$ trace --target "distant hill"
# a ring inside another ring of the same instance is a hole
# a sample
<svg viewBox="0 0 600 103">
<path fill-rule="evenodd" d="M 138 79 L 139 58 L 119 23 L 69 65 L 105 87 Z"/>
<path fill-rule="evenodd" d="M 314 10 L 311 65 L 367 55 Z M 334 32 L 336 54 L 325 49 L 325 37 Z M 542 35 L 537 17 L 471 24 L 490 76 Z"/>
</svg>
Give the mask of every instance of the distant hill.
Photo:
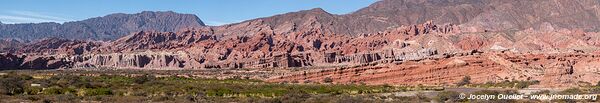
<svg viewBox="0 0 600 103">
<path fill-rule="evenodd" d="M 600 30 L 600 2 L 596 0 L 381 0 L 369 6 L 352 13 L 341 15 L 331 14 L 319 8 L 277 15 L 269 17 L 255 19 L 246 21 L 241 23 L 231 24 L 223 27 L 237 27 L 232 32 L 229 28 L 226 32 L 245 33 L 240 30 L 253 30 L 251 29 L 243 29 L 243 26 L 254 28 L 256 27 L 247 26 L 248 23 L 263 23 L 274 29 L 286 29 L 291 28 L 300 29 L 305 28 L 299 25 L 310 24 L 320 24 L 320 28 L 329 33 L 355 35 L 380 32 L 395 27 L 422 24 L 428 21 L 433 21 L 437 24 L 450 24 L 463 25 L 472 29 L 477 32 L 490 31 L 520 30 L 538 27 L 543 24 L 549 24 L 554 27 L 558 28 L 575 29 L 582 29 L 588 31 L 596 31 Z"/>
<path fill-rule="evenodd" d="M 169 11 L 165 12 L 154 12 L 147 11 L 135 14 L 124 14 L 122 13 L 112 14 L 102 17 L 92 18 L 80 21 L 67 22 L 63 24 L 55 23 L 38 23 L 16 24 L 0 24 L 0 38 L 5 38 L 25 40 L 31 40 L 54 37 L 61 38 L 87 40 L 111 40 L 116 39 L 134 32 L 145 30 L 151 30 L 167 32 L 176 30 L 179 28 L 205 26 L 205 24 L 196 16 L 192 14 L 181 14 Z"/>
<path fill-rule="evenodd" d="M 439 24 L 451 23 L 456 24 L 463 24 L 466 26 L 475 26 L 479 29 L 485 29 L 493 31 L 497 31 L 513 29 L 525 29 L 538 26 L 546 22 L 556 27 L 571 29 L 583 29 L 591 31 L 596 31 L 600 29 L 600 8 L 596 7 L 600 5 L 600 1 L 596 0 L 383 0 L 373 4 L 354 13 L 350 14 L 355 17 L 365 17 L 374 18 L 391 26 L 419 24 L 432 20 Z"/>
</svg>

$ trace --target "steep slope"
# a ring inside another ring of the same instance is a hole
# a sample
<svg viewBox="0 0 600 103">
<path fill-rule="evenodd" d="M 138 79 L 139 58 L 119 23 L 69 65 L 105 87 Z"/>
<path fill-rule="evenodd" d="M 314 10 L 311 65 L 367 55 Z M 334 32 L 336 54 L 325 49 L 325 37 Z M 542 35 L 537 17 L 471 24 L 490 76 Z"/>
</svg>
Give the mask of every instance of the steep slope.
<svg viewBox="0 0 600 103">
<path fill-rule="evenodd" d="M 485 30 L 498 31 L 510 29 L 524 29 L 542 26 L 542 24 L 548 23 L 556 28 L 577 29 L 583 29 L 587 31 L 599 31 L 598 25 L 600 24 L 600 10 L 598 7 L 600 2 L 596 0 L 577 0 L 573 1 L 551 0 L 529 0 L 525 1 L 521 0 L 502 0 L 502 2 L 496 3 L 492 3 L 490 10 L 487 10 L 464 25 L 469 26 L 477 26 L 480 28 Z"/>
<path fill-rule="evenodd" d="M 553 0 L 462 0 L 382 0 L 349 15 L 353 17 L 368 17 L 377 19 L 379 21 L 388 23 L 375 29 L 383 29 L 381 27 L 406 25 L 423 23 L 429 20 L 435 21 L 441 24 L 449 23 L 458 24 L 463 24 L 467 27 L 474 27 L 475 31 L 480 32 L 487 31 L 499 31 L 515 29 L 520 30 L 538 26 L 543 23 L 547 22 L 558 28 L 577 29 L 584 29 L 588 31 L 597 31 L 600 23 L 600 9 L 598 8 L 600 2 L 596 0 L 577 0 L 573 1 Z"/>
<path fill-rule="evenodd" d="M 36 42 L 30 43 L 26 45 L 20 47 L 17 51 L 17 52 L 24 53 L 37 53 L 46 55 L 51 54 L 59 54 L 76 55 L 80 55 L 85 53 L 89 53 L 96 48 L 102 45 L 104 43 L 100 42 L 90 41 L 77 40 L 73 40 L 57 38 L 45 38 L 47 39 L 42 39 Z"/>
<path fill-rule="evenodd" d="M 489 4 L 488 4 L 487 0 L 382 0 L 371 5 L 365 8 L 363 8 L 353 13 L 346 15 L 346 18 L 367 18 L 375 21 L 370 22 L 356 23 L 353 29 L 363 28 L 367 28 L 367 31 L 372 32 L 383 31 L 389 27 L 396 26 L 420 24 L 432 20 L 440 24 L 459 24 L 466 23 L 485 11 Z"/>
<path fill-rule="evenodd" d="M 375 62 L 386 59 L 391 60 L 400 59 L 398 60 L 421 58 L 437 54 L 438 50 L 430 45 L 423 45 L 419 43 L 407 44 L 407 40 L 415 36 L 438 35 L 452 32 L 445 32 L 451 28 L 437 28 L 432 24 L 426 24 L 397 28 L 383 33 L 369 34 L 356 38 L 348 35 L 338 34 L 327 34 L 321 35 L 323 29 L 314 29 L 322 26 L 311 23 L 301 25 L 305 29 L 299 29 L 287 35 L 278 34 L 271 28 L 257 28 L 256 35 L 234 35 L 212 34 L 213 29 L 207 27 L 203 28 L 183 30 L 176 32 L 143 31 L 129 35 L 108 43 L 102 43 L 55 39 L 46 39 L 23 46 L 20 52 L 32 55 L 58 55 L 75 58 L 73 66 L 80 67 L 117 67 L 122 66 L 130 68 L 150 68 L 145 65 L 152 65 L 153 68 L 161 68 L 161 66 L 170 66 L 167 68 L 256 68 L 279 67 L 310 67 L 352 65 Z M 181 61 L 183 64 L 159 64 L 167 62 L 156 62 L 154 61 Z M 438 49 L 445 52 L 457 49 Z M 66 59 L 69 63 L 73 59 Z"/>
<path fill-rule="evenodd" d="M 180 28 L 197 27 L 205 25 L 197 16 L 190 14 L 180 14 L 173 12 L 153 12 L 145 11 L 145 12 L 134 14 L 122 14 L 122 13 L 107 15 L 107 16 L 88 19 L 80 21 L 68 22 L 63 24 L 53 23 L 39 23 L 17 24 L 2 24 L 0 27 L 0 38 L 10 38 L 26 40 L 32 40 L 51 37 L 86 40 L 88 39 L 97 40 L 111 40 L 119 38 L 125 35 L 143 30 L 152 30 L 168 32 L 169 31 L 174 31 Z"/>
<path fill-rule="evenodd" d="M 17 40 L 13 39 L 0 39 L 0 51 L 3 52 L 13 52 L 15 51 L 20 47 L 26 44 L 22 41 Z"/>
<path fill-rule="evenodd" d="M 598 31 L 600 22 L 600 2 L 592 0 L 560 1 L 554 0 L 532 0 L 528 1 L 516 0 L 382 0 L 350 14 L 339 15 L 331 14 L 319 8 L 282 14 L 269 17 L 255 19 L 233 24 L 225 25 L 220 29 L 215 29 L 217 34 L 252 35 L 258 26 L 264 27 L 276 30 L 276 32 L 286 35 L 294 30 L 302 29 L 304 24 L 316 24 L 321 26 L 314 29 L 322 29 L 323 33 L 334 34 L 356 35 L 374 33 L 402 26 L 407 26 L 417 24 L 422 24 L 428 21 L 434 21 L 438 24 L 453 24 L 460 25 L 464 27 L 462 31 L 471 32 L 499 31 L 514 30 L 521 30 L 531 28 L 536 28 L 543 24 L 548 23 L 556 28 L 577 29 L 582 29 L 586 31 Z"/>
</svg>

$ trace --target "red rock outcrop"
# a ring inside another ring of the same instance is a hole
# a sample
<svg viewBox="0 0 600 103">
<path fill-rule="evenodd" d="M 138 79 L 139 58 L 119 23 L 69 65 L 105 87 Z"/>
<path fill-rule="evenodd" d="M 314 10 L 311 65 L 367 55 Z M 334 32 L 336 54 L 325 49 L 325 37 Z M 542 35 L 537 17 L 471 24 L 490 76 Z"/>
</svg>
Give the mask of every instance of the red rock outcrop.
<svg viewBox="0 0 600 103">
<path fill-rule="evenodd" d="M 598 71 L 596 64 L 599 57 L 595 54 L 600 48 L 600 37 L 597 32 L 598 16 L 598 1 L 586 0 L 569 2 L 563 1 L 524 1 L 518 0 L 498 1 L 482 0 L 383 0 L 351 14 L 341 15 L 330 14 L 321 9 L 306 10 L 250 20 L 238 23 L 211 27 L 195 26 L 174 32 L 140 31 L 109 42 L 57 39 L 47 39 L 10 47 L 15 53 L 26 55 L 22 57 L 8 55 L 0 56 L 1 63 L 6 63 L 6 68 L 46 69 L 65 68 L 120 68 L 143 69 L 195 69 L 218 68 L 323 68 L 325 69 L 311 69 L 294 73 L 285 73 L 281 76 L 269 79 L 273 82 L 290 81 L 319 81 L 327 77 L 332 78 L 337 83 L 353 83 L 411 85 L 419 84 L 436 85 L 450 85 L 465 76 L 471 76 L 472 82 L 479 83 L 509 80 L 539 80 L 544 87 L 560 87 L 577 85 L 581 82 L 597 82 Z"/>
<path fill-rule="evenodd" d="M 381 64 L 377 65 L 362 65 L 322 69 L 304 70 L 268 79 L 272 82 L 295 81 L 304 82 L 302 81 L 322 82 L 324 78 L 331 78 L 334 83 L 344 84 L 347 83 L 364 83 L 374 85 L 380 84 L 403 85 L 453 85 L 466 76 L 470 76 L 473 83 L 500 82 L 506 80 L 521 80 L 525 81 L 532 80 L 537 80 L 542 83 L 537 86 L 546 87 L 572 87 L 583 84 L 579 83 L 594 83 L 599 81 L 595 77 L 600 76 L 600 71 L 598 71 L 598 66 L 592 63 L 598 63 L 598 54 L 574 54 L 570 53 L 560 54 L 524 54 L 500 53 L 482 54 L 476 53 L 474 54 L 467 54 L 451 55 L 440 57 L 394 63 Z"/>
<path fill-rule="evenodd" d="M 25 45 L 27 44 L 25 43 L 29 41 L 25 41 L 17 39 L 0 39 L 0 52 L 3 53 L 16 53 L 20 48 L 21 47 Z"/>
<path fill-rule="evenodd" d="M 37 42 L 35 42 L 28 44 L 24 46 L 21 46 L 17 52 L 22 53 L 40 54 L 49 55 L 61 54 L 74 55 L 80 55 L 85 53 L 89 53 L 94 49 L 102 45 L 102 42 L 89 41 L 73 40 L 54 38 L 46 38 L 48 39 L 43 39 Z"/>
</svg>

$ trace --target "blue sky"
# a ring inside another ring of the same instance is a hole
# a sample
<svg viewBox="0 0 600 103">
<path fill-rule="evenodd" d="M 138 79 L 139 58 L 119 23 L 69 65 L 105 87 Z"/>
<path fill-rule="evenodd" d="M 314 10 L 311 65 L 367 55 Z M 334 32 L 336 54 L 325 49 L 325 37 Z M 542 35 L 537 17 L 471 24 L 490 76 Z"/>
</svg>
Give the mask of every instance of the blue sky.
<svg viewBox="0 0 600 103">
<path fill-rule="evenodd" d="M 379 0 L 2 0 L 0 3 L 0 21 L 3 23 L 28 23 L 51 22 L 56 22 L 60 23 L 70 21 L 83 20 L 89 18 L 107 15 L 113 13 L 137 13 L 143 11 L 174 11 L 180 13 L 195 14 L 208 25 L 219 25 L 238 22 L 255 18 L 272 16 L 273 15 L 302 10 L 306 10 L 314 8 L 322 8 L 328 12 L 335 14 L 346 14 L 367 6 Z"/>
</svg>

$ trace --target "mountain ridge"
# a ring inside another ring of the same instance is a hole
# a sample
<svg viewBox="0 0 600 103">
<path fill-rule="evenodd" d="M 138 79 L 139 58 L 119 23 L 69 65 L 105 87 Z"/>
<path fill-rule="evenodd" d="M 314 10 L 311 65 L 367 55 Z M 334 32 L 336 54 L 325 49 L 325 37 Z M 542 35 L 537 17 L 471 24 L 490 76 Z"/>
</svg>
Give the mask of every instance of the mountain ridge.
<svg viewBox="0 0 600 103">
<path fill-rule="evenodd" d="M 52 22 L 42 23 L 9 24 L 3 24 L 0 28 L 0 38 L 11 38 L 27 40 L 31 40 L 54 37 L 74 39 L 84 40 L 88 39 L 95 40 L 112 40 L 121 37 L 130 33 L 145 30 L 154 30 L 167 32 L 170 31 L 175 31 L 180 28 L 197 27 L 206 25 L 196 16 L 191 14 L 181 14 L 170 11 L 162 12 L 161 11 L 157 12 L 144 11 L 144 12 L 132 14 L 117 13 L 104 16 L 87 19 L 86 20 L 66 22 L 61 24 Z"/>
</svg>

